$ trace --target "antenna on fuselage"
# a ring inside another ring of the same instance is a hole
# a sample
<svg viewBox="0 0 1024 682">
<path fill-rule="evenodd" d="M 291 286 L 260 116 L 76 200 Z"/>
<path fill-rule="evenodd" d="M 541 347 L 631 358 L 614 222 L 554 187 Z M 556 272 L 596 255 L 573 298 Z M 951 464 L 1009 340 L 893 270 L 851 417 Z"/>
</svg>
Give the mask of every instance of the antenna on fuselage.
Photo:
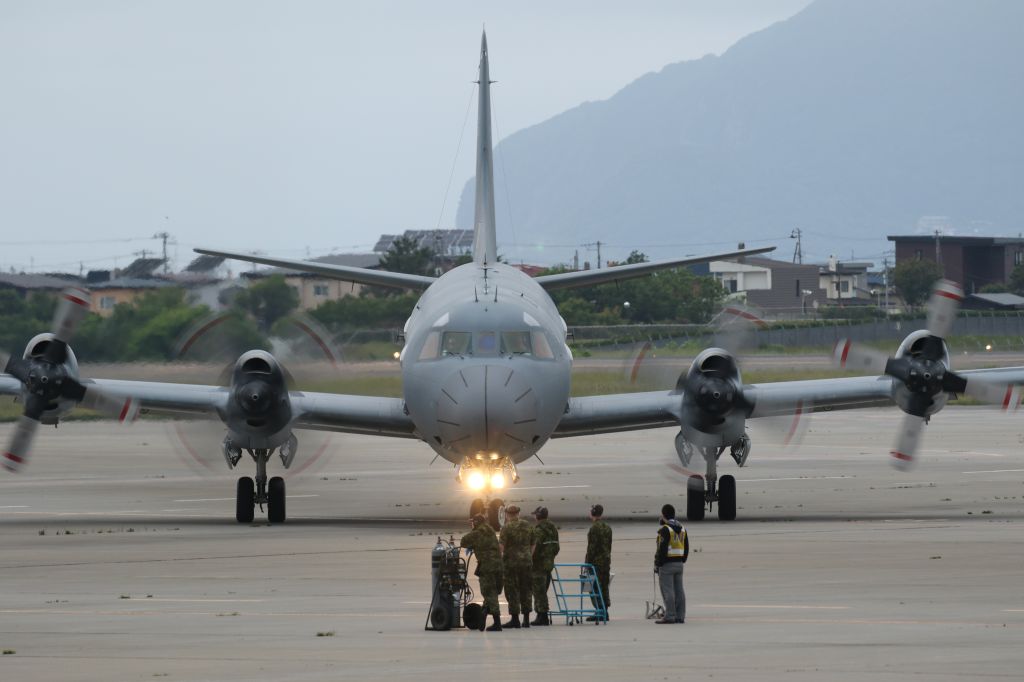
<svg viewBox="0 0 1024 682">
<path fill-rule="evenodd" d="M 493 156 L 491 132 L 490 91 L 489 66 L 486 33 L 484 30 L 482 36 L 478 86 L 479 90 L 477 143 L 473 257 L 474 262 L 486 266 L 497 261 L 496 246 L 495 203 L 493 173 Z"/>
</svg>

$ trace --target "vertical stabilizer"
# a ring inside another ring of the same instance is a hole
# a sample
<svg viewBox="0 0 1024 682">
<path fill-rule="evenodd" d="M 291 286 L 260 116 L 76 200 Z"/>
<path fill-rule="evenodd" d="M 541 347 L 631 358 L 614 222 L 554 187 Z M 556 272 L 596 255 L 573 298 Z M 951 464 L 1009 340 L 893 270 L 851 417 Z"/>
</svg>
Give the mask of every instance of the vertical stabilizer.
<svg viewBox="0 0 1024 682">
<path fill-rule="evenodd" d="M 491 264 L 497 261 L 492 141 L 491 134 L 490 88 L 489 67 L 486 34 L 484 31 L 482 38 L 479 71 L 479 93 L 476 159 L 476 175 L 473 254 L 474 262 Z"/>
</svg>

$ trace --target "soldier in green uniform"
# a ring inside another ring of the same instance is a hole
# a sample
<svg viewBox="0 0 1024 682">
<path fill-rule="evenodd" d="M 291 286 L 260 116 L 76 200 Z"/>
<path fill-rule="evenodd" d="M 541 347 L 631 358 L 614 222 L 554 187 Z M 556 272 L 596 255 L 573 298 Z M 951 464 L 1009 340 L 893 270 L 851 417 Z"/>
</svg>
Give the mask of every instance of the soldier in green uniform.
<svg viewBox="0 0 1024 682">
<path fill-rule="evenodd" d="M 610 606 L 609 582 L 610 578 L 610 563 L 612 540 L 612 529 L 602 519 L 604 509 L 601 504 L 594 504 L 589 512 L 592 525 L 588 532 L 588 541 L 585 562 L 594 565 L 606 609 Z M 598 620 L 598 616 L 590 616 L 587 620 L 594 621 Z M 596 599 L 594 599 L 594 607 L 598 606 Z"/>
<path fill-rule="evenodd" d="M 559 551 L 558 530 L 548 519 L 548 509 L 541 506 L 534 510 L 533 514 L 537 522 L 533 530 L 533 598 L 537 616 L 531 624 L 543 626 L 550 625 L 549 606 L 547 594 L 551 581 L 551 575 L 554 565 L 554 560 Z"/>
<path fill-rule="evenodd" d="M 511 617 L 509 622 L 503 625 L 510 628 L 530 627 L 529 616 L 532 606 L 532 553 L 533 529 L 526 521 L 519 518 L 520 507 L 510 504 L 506 509 L 506 523 L 500 533 L 500 542 L 504 564 L 504 576 L 505 592 Z M 520 623 L 520 611 L 523 615 L 523 624 Z"/>
<path fill-rule="evenodd" d="M 472 550 L 476 556 L 477 566 L 474 573 L 478 578 L 483 601 L 483 615 L 479 630 L 484 630 L 488 613 L 493 616 L 493 625 L 485 629 L 489 631 L 502 631 L 498 598 L 502 588 L 503 572 L 499 544 L 494 530 L 487 522 L 483 515 L 477 514 L 471 520 L 472 530 L 461 538 L 460 547 Z"/>
</svg>

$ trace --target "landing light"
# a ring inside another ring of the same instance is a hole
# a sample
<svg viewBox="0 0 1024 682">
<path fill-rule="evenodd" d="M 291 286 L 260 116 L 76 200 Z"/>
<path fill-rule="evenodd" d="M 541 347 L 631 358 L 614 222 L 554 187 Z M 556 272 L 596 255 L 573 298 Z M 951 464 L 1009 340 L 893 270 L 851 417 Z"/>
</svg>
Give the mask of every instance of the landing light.
<svg viewBox="0 0 1024 682">
<path fill-rule="evenodd" d="M 400 357 L 400 353 L 399 351 L 395 351 L 393 354 L 393 358 L 397 361 Z"/>
<path fill-rule="evenodd" d="M 987 351 L 991 351 L 992 349 L 992 345 L 990 344 L 986 344 L 985 349 Z"/>
<path fill-rule="evenodd" d="M 467 483 L 468 487 L 473 490 L 482 490 L 486 483 L 486 480 L 482 472 L 475 471 L 468 476 Z"/>
<path fill-rule="evenodd" d="M 493 474 L 490 481 L 492 489 L 499 489 L 504 488 L 505 484 L 505 478 L 502 473 L 498 472 Z"/>
</svg>

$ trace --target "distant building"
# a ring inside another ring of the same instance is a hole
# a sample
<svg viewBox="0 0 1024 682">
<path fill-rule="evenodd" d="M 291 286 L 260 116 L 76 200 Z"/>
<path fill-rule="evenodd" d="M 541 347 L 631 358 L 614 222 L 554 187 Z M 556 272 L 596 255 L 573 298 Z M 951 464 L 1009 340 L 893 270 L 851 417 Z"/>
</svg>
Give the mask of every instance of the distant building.
<svg viewBox="0 0 1024 682">
<path fill-rule="evenodd" d="M 11 289 L 17 292 L 20 297 L 25 298 L 29 295 L 38 292 L 59 292 L 74 282 L 62 277 L 50 275 L 15 273 L 0 274 L 0 289 Z"/>
<path fill-rule="evenodd" d="M 819 287 L 824 290 L 830 302 L 840 302 L 871 301 L 872 297 L 868 269 L 875 265 L 871 262 L 842 262 L 831 256 L 827 264 L 820 266 Z"/>
<path fill-rule="evenodd" d="M 1024 263 L 1024 238 L 961 236 L 910 235 L 906 236 L 887 236 L 895 246 L 897 266 L 906 260 L 920 260 L 941 261 L 945 277 L 961 284 L 967 294 L 979 292 L 986 284 L 1006 283 L 1013 268 Z"/>
<path fill-rule="evenodd" d="M 727 261 L 713 261 L 708 266 L 708 273 L 720 281 L 728 293 L 745 295 L 746 301 L 760 308 L 767 317 L 793 317 L 808 314 L 827 301 L 826 291 L 820 287 L 820 270 L 818 265 L 800 264 L 755 257 L 746 257 L 742 263 Z"/>
<path fill-rule="evenodd" d="M 167 280 L 151 278 L 117 278 L 104 282 L 99 282 L 88 285 L 92 295 L 91 311 L 105 317 L 112 315 L 116 306 L 123 303 L 132 303 L 142 296 L 151 291 L 164 288 L 177 286 L 176 284 Z"/>
<path fill-rule="evenodd" d="M 328 301 L 341 299 L 348 296 L 358 296 L 363 289 L 363 285 L 313 273 L 303 272 L 282 268 L 267 269 L 240 273 L 242 278 L 250 281 L 263 279 L 270 276 L 282 275 L 286 283 L 294 289 L 299 299 L 299 310 L 310 310 Z M 379 266 L 380 256 L 376 254 L 336 254 L 311 260 L 315 262 L 374 269 Z"/>
<path fill-rule="evenodd" d="M 966 296 L 961 306 L 966 309 L 981 310 L 1024 310 L 1024 297 L 1010 293 L 993 293 L 989 294 L 973 294 Z"/>
<path fill-rule="evenodd" d="M 374 253 L 383 254 L 390 250 L 395 240 L 403 237 L 415 241 L 419 247 L 425 247 L 442 256 L 455 257 L 472 252 L 473 242 L 473 229 L 461 230 L 457 229 L 449 230 L 407 230 L 401 235 L 393 235 L 385 234 L 381 236 L 373 248 Z"/>
</svg>

